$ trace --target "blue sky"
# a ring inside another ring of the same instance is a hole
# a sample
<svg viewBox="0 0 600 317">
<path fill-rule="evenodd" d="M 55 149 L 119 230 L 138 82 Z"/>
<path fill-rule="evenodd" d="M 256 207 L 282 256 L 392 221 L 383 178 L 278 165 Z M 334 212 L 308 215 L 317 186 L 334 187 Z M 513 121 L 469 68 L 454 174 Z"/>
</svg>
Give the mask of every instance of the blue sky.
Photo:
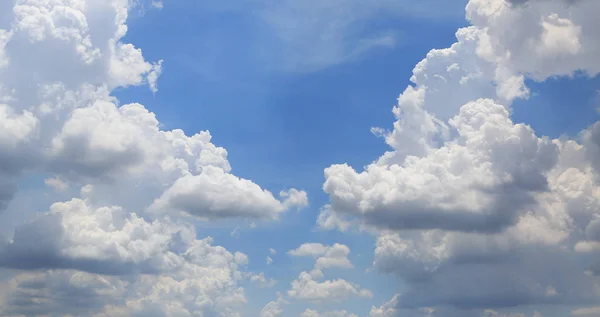
<svg viewBox="0 0 600 317">
<path fill-rule="evenodd" d="M 374 291 L 376 298 L 387 299 L 397 291 L 397 282 L 391 282 L 388 277 L 362 273 L 371 265 L 374 239 L 367 235 L 350 236 L 316 229 L 315 224 L 319 210 L 329 200 L 321 188 L 324 168 L 334 163 L 347 163 L 359 169 L 375 160 L 388 146 L 369 131 L 373 126 L 389 127 L 392 119 L 391 107 L 401 90 L 408 85 L 413 66 L 433 47 L 447 47 L 455 41 L 455 31 L 466 24 L 461 14 L 463 6 L 457 2 L 453 12 L 434 13 L 435 17 L 409 16 L 380 21 L 377 15 L 362 22 L 369 32 L 418 29 L 418 33 L 398 32 L 395 45 L 374 48 L 349 61 L 339 60 L 314 71 L 288 70 L 270 59 L 265 60 L 261 52 L 272 52 L 281 49 L 271 30 L 265 30 L 264 22 L 245 11 L 204 14 L 179 5 L 167 6 L 161 11 L 149 10 L 129 23 L 130 29 L 125 40 L 137 44 L 149 60 L 163 59 L 165 66 L 159 82 L 159 93 L 153 94 L 143 87 L 120 90 L 115 93 L 121 102 L 140 102 L 156 113 L 166 128 L 181 128 L 190 133 L 203 130 L 212 131 L 214 143 L 227 149 L 234 172 L 241 177 L 252 179 L 265 188 L 275 192 L 282 188 L 297 187 L 307 191 L 310 198 L 310 207 L 298 213 L 287 214 L 278 223 L 265 225 L 258 230 L 240 227 L 240 238 L 233 238 L 227 229 L 208 230 L 201 233 L 216 237 L 218 244 L 256 256 L 250 267 L 260 271 L 267 271 L 280 282 L 275 289 L 284 293 L 290 281 L 302 270 L 310 269 L 310 261 L 301 266 L 283 253 L 309 241 L 330 244 L 338 242 L 352 245 L 351 260 L 357 267 L 356 272 L 342 275 Z M 343 304 L 362 316 L 371 308 L 367 301 Z M 271 267 L 264 264 L 269 247 L 280 251 Z M 262 309 L 262 302 L 272 300 L 272 294 L 260 295 L 256 309 Z M 349 37 L 350 46 L 361 39 Z M 318 46 L 312 54 L 319 54 L 322 48 Z"/>
<path fill-rule="evenodd" d="M 588 295 L 600 285 L 599 272 L 587 273 L 599 260 L 600 234 L 594 235 L 595 219 L 600 219 L 599 136 L 600 80 L 598 62 L 600 42 L 591 13 L 600 7 L 591 2 L 490 0 L 426 1 L 289 0 L 191 1 L 167 1 L 159 8 L 144 0 L 134 4 L 118 0 L 44 5 L 14 0 L 13 17 L 0 18 L 0 64 L 0 118 L 9 123 L 0 132 L 0 184 L 0 205 L 8 203 L 0 218 L 0 282 L 11 286 L 0 292 L 0 314 L 35 316 L 49 310 L 52 316 L 109 316 L 113 315 L 208 316 L 372 317 L 427 316 L 528 317 L 591 316 L 600 311 L 600 294 Z M 310 272 L 313 280 L 342 281 L 357 288 L 338 301 L 323 294 L 316 301 L 293 292 L 302 272 Z M 30 301 L 28 278 L 41 294 L 86 293 L 84 309 L 58 295 L 41 304 Z M 212 141 L 174 140 L 167 130 L 181 129 L 189 136 L 210 130 Z M 289 252 L 307 243 L 322 244 L 326 251 L 294 256 Z M 58 64 L 29 69 L 27 59 L 43 57 Z M 251 280 L 260 273 L 278 283 L 264 288 Z M 330 203 L 333 227 L 318 222 Z M 290 190 L 293 200 L 277 194 L 290 188 L 306 192 L 307 201 Z M 436 118 L 444 107 L 455 111 L 456 119 Z M 113 266 L 127 273 L 105 274 L 97 268 Z M 351 261 L 352 269 L 339 263 L 318 267 L 322 261 Z M 107 284 L 117 293 L 105 296 L 98 292 Z M 123 43 L 132 43 L 144 55 L 132 53 Z M 249 256 L 247 265 L 237 258 L 236 250 Z M 375 127 L 385 128 L 384 138 L 370 131 Z M 208 246 L 198 247 L 206 236 L 215 238 Z M 145 293 L 145 289 L 171 289 L 165 293 Z M 352 250 L 340 256 L 338 250 L 335 243 Z M 239 301 L 238 287 L 243 287 L 246 301 Z M 190 229 L 196 238 L 178 238 Z M 89 283 L 79 286 L 80 272 Z M 225 159 L 214 145 L 228 151 Z M 126 34 L 114 31 L 126 26 Z M 556 278 L 555 269 L 566 273 Z M 126 108 L 136 102 L 141 108 Z"/>
<path fill-rule="evenodd" d="M 413 66 L 423 58 L 430 49 L 447 47 L 456 41 L 455 31 L 468 24 L 462 15 L 464 3 L 457 0 L 448 12 L 434 11 L 432 16 L 410 15 L 390 18 L 383 15 L 375 15 L 360 22 L 365 32 L 377 34 L 395 30 L 395 40 L 393 44 L 372 48 L 349 60 L 340 58 L 315 69 L 289 69 L 279 63 L 286 51 L 292 48 L 278 42 L 273 29 L 249 11 L 227 9 L 211 11 L 211 7 L 192 10 L 186 5 L 168 5 L 161 11 L 150 10 L 131 20 L 126 40 L 137 44 L 150 60 L 163 59 L 166 65 L 160 79 L 160 91 L 155 95 L 142 88 L 119 90 L 114 94 L 123 102 L 141 102 L 158 115 L 166 128 L 179 127 L 190 133 L 205 129 L 212 132 L 215 143 L 228 149 L 229 159 L 237 175 L 254 180 L 271 191 L 294 186 L 307 190 L 311 206 L 300 213 L 287 214 L 279 223 L 262 227 L 258 230 L 240 228 L 240 238 L 234 238 L 224 229 L 205 231 L 226 247 L 257 255 L 250 267 L 260 271 L 268 270 L 281 283 L 274 289 L 284 293 L 294 272 L 310 268 L 310 260 L 302 265 L 279 253 L 273 265 L 267 267 L 261 259 L 268 255 L 266 245 L 282 252 L 308 241 L 329 244 L 339 242 L 352 246 L 351 261 L 357 265 L 357 271 L 340 275 L 374 290 L 376 300 L 388 298 L 398 291 L 398 282 L 389 280 L 389 276 L 365 275 L 360 271 L 371 266 L 374 239 L 368 235 L 351 236 L 315 229 L 316 218 L 320 208 L 328 202 L 328 197 L 322 192 L 323 169 L 334 163 L 347 163 L 359 170 L 390 148 L 370 132 L 370 127 L 389 127 L 392 117 L 391 106 L 401 90 L 408 85 Z M 512 119 L 531 125 L 540 135 L 555 137 L 565 134 L 573 136 L 597 120 L 595 106 L 598 81 L 577 76 L 573 79 L 558 78 L 539 83 L 529 80 L 532 98 L 516 102 Z M 307 39 L 300 48 L 316 55 L 329 48 L 313 39 Z M 347 302 L 342 306 L 361 315 L 366 315 L 371 307 L 364 301 L 355 303 Z M 361 38 L 352 34 L 339 34 L 346 37 L 349 45 L 357 45 Z M 270 295 L 263 294 L 257 302 L 265 301 Z M 315 38 L 318 33 L 308 33 L 306 37 Z M 585 106 L 568 107 L 569 103 Z M 336 17 L 323 15 L 322 19 Z"/>
</svg>

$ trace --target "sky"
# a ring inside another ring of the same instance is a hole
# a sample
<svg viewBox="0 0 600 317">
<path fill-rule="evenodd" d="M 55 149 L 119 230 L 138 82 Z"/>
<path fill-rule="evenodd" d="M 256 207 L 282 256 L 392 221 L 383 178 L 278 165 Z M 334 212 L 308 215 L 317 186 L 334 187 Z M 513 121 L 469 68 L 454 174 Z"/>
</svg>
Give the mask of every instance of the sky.
<svg viewBox="0 0 600 317">
<path fill-rule="evenodd" d="M 537 317 L 600 316 L 600 35 L 600 2 L 593 0 L 372 0 L 238 0 L 232 1 L 146 0 L 6 0 L 0 4 L 0 316 L 398 317 Z"/>
</svg>

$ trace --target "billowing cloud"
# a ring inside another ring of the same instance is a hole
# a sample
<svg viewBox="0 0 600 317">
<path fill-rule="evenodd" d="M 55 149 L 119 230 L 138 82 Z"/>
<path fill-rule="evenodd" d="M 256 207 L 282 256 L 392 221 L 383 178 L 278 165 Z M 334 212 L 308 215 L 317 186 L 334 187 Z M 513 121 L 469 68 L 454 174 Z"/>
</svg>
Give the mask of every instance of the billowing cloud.
<svg viewBox="0 0 600 317">
<path fill-rule="evenodd" d="M 288 292 L 288 296 L 298 299 L 317 303 L 330 302 L 339 302 L 345 300 L 351 296 L 364 297 L 368 298 L 372 297 L 372 292 L 366 289 L 362 289 L 359 285 L 355 285 L 343 279 L 328 280 L 320 281 L 324 276 L 322 272 L 317 269 L 310 272 L 302 272 L 297 279 L 292 282 L 291 288 Z"/>
<path fill-rule="evenodd" d="M 591 13 L 600 10 L 596 1 L 533 0 L 521 5 L 502 0 L 470 0 L 466 8 L 467 17 L 472 25 L 457 31 L 457 42 L 448 48 L 432 50 L 413 70 L 412 83 L 400 96 L 393 111 L 397 120 L 392 131 L 374 127 L 373 132 L 383 137 L 392 149 L 360 172 L 346 165 L 334 165 L 326 169 L 324 189 L 331 201 L 316 221 L 321 228 L 346 230 L 353 225 L 378 235 L 374 263 L 378 271 L 398 276 L 405 284 L 404 291 L 382 306 L 372 308 L 371 316 L 384 317 L 409 316 L 503 316 L 502 308 L 524 305 L 564 304 L 584 307 L 597 305 L 599 301 L 598 214 L 600 210 L 598 123 L 586 128 L 577 140 L 551 139 L 538 135 L 531 127 L 511 121 L 512 100 L 530 96 L 525 79 L 542 81 L 555 76 L 571 76 L 577 72 L 592 77 L 598 74 L 599 37 L 594 34 L 599 25 Z"/>
<path fill-rule="evenodd" d="M 125 280 L 115 276 L 109 276 L 69 270 L 47 270 L 19 274 L 4 284 L 3 288 L 6 293 L 0 310 L 3 315 L 39 315 L 49 312 L 62 315 L 119 316 L 135 316 L 140 314 L 147 316 L 191 315 L 235 316 L 237 308 L 246 302 L 243 290 L 237 283 L 242 274 L 237 269 L 236 256 L 223 248 L 211 246 L 209 241 L 198 241 L 180 256 L 181 265 L 175 270 L 154 275 L 133 275 Z"/>
<path fill-rule="evenodd" d="M 347 165 L 335 165 L 325 170 L 326 180 L 323 188 L 330 196 L 333 209 L 361 216 L 367 224 L 392 229 L 430 229 L 437 228 L 451 230 L 490 232 L 499 231 L 515 223 L 519 217 L 534 200 L 533 194 L 547 190 L 546 172 L 556 163 L 557 148 L 550 140 L 538 138 L 530 128 L 522 124 L 513 124 L 505 108 L 489 100 L 479 100 L 462 106 L 459 114 L 450 120 L 450 125 L 458 135 L 455 140 L 446 142 L 443 147 L 431 150 L 423 157 L 408 157 L 403 165 L 389 165 L 381 162 L 370 165 L 365 172 L 357 173 Z"/>
<path fill-rule="evenodd" d="M 253 182 L 231 174 L 226 150 L 213 144 L 208 130 L 189 135 L 178 129 L 165 130 L 154 113 L 139 103 L 121 104 L 112 94 L 116 88 L 147 86 L 156 94 L 163 65 L 161 60 L 150 62 L 145 59 L 142 50 L 125 41 L 128 13 L 138 2 L 123 0 L 61 0 L 51 1 L 17 0 L 2 3 L 0 17 L 0 167 L 0 212 L 6 209 L 24 176 L 43 175 L 44 183 L 54 190 L 47 195 L 59 196 L 50 207 L 36 205 L 37 210 L 8 210 L 33 215 L 0 240 L 0 266 L 11 269 L 11 273 L 0 282 L 0 316 L 37 315 L 120 316 L 240 316 L 241 306 L 247 302 L 241 282 L 248 281 L 271 287 L 275 281 L 261 273 L 245 272 L 249 256 L 214 245 L 211 237 L 201 238 L 189 218 L 212 220 L 231 218 L 273 220 L 286 210 L 307 207 L 308 199 L 304 191 L 284 188 L 277 197 Z"/>
</svg>

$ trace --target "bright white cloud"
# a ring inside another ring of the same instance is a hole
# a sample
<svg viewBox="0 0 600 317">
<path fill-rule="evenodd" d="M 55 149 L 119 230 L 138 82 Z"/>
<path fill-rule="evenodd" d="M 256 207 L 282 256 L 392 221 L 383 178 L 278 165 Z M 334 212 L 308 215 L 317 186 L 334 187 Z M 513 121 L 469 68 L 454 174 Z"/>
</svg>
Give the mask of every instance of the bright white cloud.
<svg viewBox="0 0 600 317">
<path fill-rule="evenodd" d="M 596 123 L 583 131 L 578 141 L 541 137 L 530 127 L 512 122 L 510 115 L 512 100 L 529 96 L 525 78 L 541 81 L 554 76 L 569 76 L 578 71 L 593 77 L 598 74 L 598 22 L 590 12 L 598 11 L 598 1 L 536 1 L 470 0 L 466 10 L 471 26 L 457 30 L 457 42 L 449 48 L 432 50 L 413 70 L 412 83 L 400 96 L 394 111 L 396 118 L 392 132 L 374 127 L 373 132 L 383 137 L 392 149 L 359 173 L 347 165 L 334 165 L 326 169 L 324 189 L 330 198 L 330 206 L 324 208 L 316 223 L 323 228 L 346 230 L 351 226 L 367 229 L 378 236 L 374 264 L 380 272 L 397 274 L 406 284 L 406 290 L 383 306 L 372 308 L 371 316 L 390 317 L 427 313 L 432 316 L 503 315 L 487 309 L 550 303 L 579 305 L 598 302 L 598 258 L 600 191 L 598 165 L 600 125 Z"/>
<path fill-rule="evenodd" d="M 1 286 L 0 315 L 36 315 L 47 314 L 84 316 L 240 316 L 241 306 L 247 302 L 241 282 L 247 280 L 268 288 L 276 282 L 263 275 L 244 271 L 249 256 L 214 245 L 211 237 L 200 239 L 188 216 L 211 220 L 229 218 L 274 219 L 287 210 L 308 206 L 307 193 L 294 189 L 283 190 L 278 198 L 251 181 L 232 175 L 225 148 L 214 146 L 207 131 L 188 136 L 181 130 L 164 130 L 154 114 L 138 103 L 122 104 L 110 94 L 117 88 L 146 85 L 156 94 L 163 61 L 146 62 L 141 49 L 123 40 L 126 34 L 128 13 L 138 2 L 123 0 L 18 0 L 1 4 L 0 32 L 0 211 L 4 211 L 16 191 L 20 178 L 32 171 L 49 175 L 43 183 L 57 191 L 47 195 L 60 196 L 47 212 L 40 213 L 16 227 L 14 232 L 0 242 L 0 266 L 17 270 Z M 9 13 L 11 23 L 5 23 L 5 12 Z M 24 213 L 40 211 L 17 210 Z"/>
<path fill-rule="evenodd" d="M 319 303 L 328 302 L 340 302 L 352 296 L 364 297 L 368 298 L 372 297 L 372 292 L 366 289 L 361 289 L 359 285 L 355 285 L 343 279 L 328 280 L 320 281 L 323 277 L 323 274 L 320 270 L 316 269 L 310 272 L 302 272 L 297 279 L 292 282 L 291 288 L 288 292 L 288 296 L 298 299 Z"/>
<path fill-rule="evenodd" d="M 326 246 L 319 243 L 304 243 L 296 249 L 287 252 L 291 255 L 296 256 L 310 256 L 316 258 L 315 269 L 336 268 L 352 268 L 353 266 L 347 257 L 351 250 L 347 246 L 337 243 L 331 246 Z"/>
<path fill-rule="evenodd" d="M 369 224 L 384 228 L 429 229 L 436 228 L 454 230 L 491 232 L 500 230 L 515 223 L 519 217 L 533 201 L 533 194 L 547 190 L 546 174 L 556 161 L 557 148 L 550 140 L 538 138 L 530 128 L 522 124 L 513 124 L 505 108 L 489 100 L 480 100 L 466 104 L 461 108 L 460 113 L 448 122 L 458 135 L 455 140 L 446 142 L 444 146 L 430 151 L 423 157 L 408 157 L 403 165 L 390 165 L 380 162 L 368 166 L 366 171 L 359 174 L 347 165 L 335 165 L 325 170 L 326 180 L 323 188 L 330 196 L 333 209 L 360 216 Z"/>
</svg>

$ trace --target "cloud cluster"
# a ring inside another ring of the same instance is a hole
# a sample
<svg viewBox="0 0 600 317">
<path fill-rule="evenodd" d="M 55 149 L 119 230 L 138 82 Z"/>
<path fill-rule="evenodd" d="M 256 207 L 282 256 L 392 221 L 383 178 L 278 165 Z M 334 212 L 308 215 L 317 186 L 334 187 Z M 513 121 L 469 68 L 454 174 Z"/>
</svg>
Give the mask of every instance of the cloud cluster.
<svg viewBox="0 0 600 317">
<path fill-rule="evenodd" d="M 331 246 L 324 245 L 319 243 L 306 243 L 293 250 L 288 251 L 288 254 L 299 257 L 308 256 L 315 258 L 315 265 L 313 270 L 309 272 L 301 272 L 298 278 L 291 283 L 291 288 L 288 292 L 288 296 L 298 299 L 316 303 L 327 302 L 339 302 L 353 295 L 363 297 L 372 297 L 371 291 L 349 282 L 343 279 L 327 280 L 320 282 L 324 277 L 323 269 L 339 268 L 346 269 L 354 267 L 347 257 L 350 252 L 349 247 L 337 243 Z"/>
<path fill-rule="evenodd" d="M 594 32 L 600 26 L 591 13 L 600 11 L 598 1 L 538 1 L 470 0 L 466 8 L 467 17 L 472 25 L 457 31 L 457 42 L 449 48 L 432 50 L 413 70 L 412 83 L 400 96 L 393 112 L 397 120 L 392 131 L 373 129 L 392 149 L 360 172 L 347 165 L 333 165 L 325 170 L 324 190 L 331 200 L 317 220 L 322 228 L 346 231 L 351 227 L 366 229 L 377 234 L 374 265 L 380 272 L 394 274 L 403 280 L 408 288 L 385 305 L 373 308 L 371 316 L 395 317 L 407 314 L 453 316 L 452 309 L 459 316 L 496 316 L 492 310 L 521 305 L 563 304 L 585 306 L 597 305 L 599 300 L 597 219 L 600 215 L 600 190 L 598 162 L 599 122 L 584 130 L 578 140 L 552 139 L 537 135 L 531 127 L 511 120 L 511 104 L 514 99 L 529 97 L 525 78 L 542 81 L 554 76 L 570 76 L 579 73 L 592 77 L 599 73 L 598 54 L 600 39 Z"/>
<path fill-rule="evenodd" d="M 163 61 L 147 62 L 139 48 L 122 40 L 126 34 L 128 13 L 138 2 L 125 0 L 16 0 L 3 3 L 0 18 L 0 190 L 0 212 L 36 214 L 18 226 L 0 244 L 0 267 L 16 270 L 2 284 L 0 312 L 3 316 L 38 315 L 50 312 L 57 315 L 122 316 L 239 316 L 239 306 L 247 301 L 240 281 L 247 280 L 271 285 L 272 281 L 260 274 L 243 272 L 249 257 L 214 245 L 211 238 L 200 239 L 190 220 L 250 219 L 273 220 L 286 210 L 308 206 L 307 193 L 294 189 L 282 190 L 278 197 L 253 182 L 231 174 L 226 150 L 213 144 L 208 130 L 189 136 L 179 129 L 164 130 L 155 115 L 142 105 L 135 103 L 121 105 L 111 94 L 117 88 L 147 85 L 152 92 L 157 92 Z M 9 205 L 24 177 L 34 173 L 48 175 L 45 184 L 69 199 L 57 201 L 49 207 L 37 206 L 42 210 L 13 210 Z"/>
</svg>

